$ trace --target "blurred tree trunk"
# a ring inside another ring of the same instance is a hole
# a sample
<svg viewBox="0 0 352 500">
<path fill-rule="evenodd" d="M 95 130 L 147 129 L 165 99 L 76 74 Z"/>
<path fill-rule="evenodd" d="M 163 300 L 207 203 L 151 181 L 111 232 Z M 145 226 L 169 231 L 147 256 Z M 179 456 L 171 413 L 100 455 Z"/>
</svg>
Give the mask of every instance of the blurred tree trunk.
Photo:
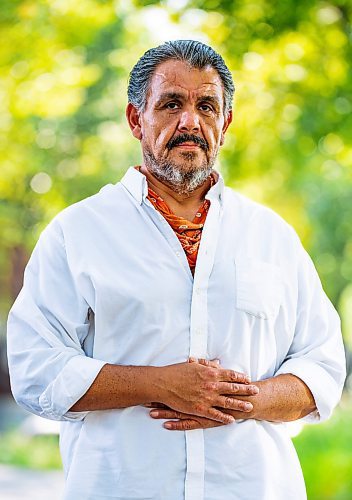
<svg viewBox="0 0 352 500">
<path fill-rule="evenodd" d="M 12 299 L 15 300 L 18 294 L 22 287 L 23 283 L 23 275 L 25 267 L 28 261 L 28 254 L 24 246 L 18 245 L 11 249 L 10 254 L 11 267 L 10 284 L 10 291 Z"/>
<path fill-rule="evenodd" d="M 9 257 L 10 263 L 10 274 L 8 284 L 8 288 L 12 301 L 14 301 L 22 287 L 23 283 L 23 273 L 28 260 L 28 253 L 23 245 L 17 245 L 11 248 Z M 6 340 L 5 337 L 0 338 L 0 394 L 6 394 L 10 392 L 10 387 L 6 356 Z"/>
</svg>

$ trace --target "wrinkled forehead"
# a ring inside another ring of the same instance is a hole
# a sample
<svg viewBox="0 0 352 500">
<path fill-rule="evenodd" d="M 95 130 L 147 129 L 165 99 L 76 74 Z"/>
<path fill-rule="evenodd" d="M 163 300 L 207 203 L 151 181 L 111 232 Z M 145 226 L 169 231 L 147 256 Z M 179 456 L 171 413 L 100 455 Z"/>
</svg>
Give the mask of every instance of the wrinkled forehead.
<svg viewBox="0 0 352 500">
<path fill-rule="evenodd" d="M 223 102 L 223 85 L 220 77 L 217 71 L 209 65 L 201 69 L 195 68 L 185 62 L 177 60 L 168 60 L 157 66 L 150 81 L 147 97 L 147 101 L 157 99 L 162 93 L 169 92 L 182 93 L 187 97 L 195 96 L 199 97 L 203 94 L 208 95 L 213 95 Z"/>
</svg>

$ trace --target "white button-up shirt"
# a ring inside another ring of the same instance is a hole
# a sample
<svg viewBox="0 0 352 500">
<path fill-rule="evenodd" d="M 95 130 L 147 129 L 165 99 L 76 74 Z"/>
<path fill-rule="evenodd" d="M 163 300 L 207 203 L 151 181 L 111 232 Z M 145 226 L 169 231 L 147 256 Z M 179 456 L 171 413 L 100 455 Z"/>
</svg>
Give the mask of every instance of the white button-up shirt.
<svg viewBox="0 0 352 500">
<path fill-rule="evenodd" d="M 33 413 L 62 422 L 60 443 L 66 477 L 65 500 L 135 499 L 172 500 L 302 500 L 306 495 L 300 465 L 284 424 L 245 419 L 222 427 L 184 432 L 168 431 L 141 406 L 106 411 L 70 412 L 70 408 L 87 390 L 105 363 L 161 366 L 185 361 L 191 356 L 220 360 L 222 366 L 249 374 L 254 381 L 285 373 L 295 374 L 307 384 L 316 399 L 317 411 L 307 418 L 316 421 L 326 419 L 339 400 L 345 375 L 345 363 L 338 316 L 324 293 L 313 265 L 292 228 L 273 212 L 224 187 L 222 176 L 206 195 L 211 204 L 203 231 L 194 278 L 181 245 L 173 230 L 147 199 L 147 184 L 145 176 L 131 167 L 119 183 L 106 186 L 97 194 L 62 211 L 43 232 L 26 268 L 24 285 L 10 313 L 8 325 L 8 348 L 12 390 L 17 401 Z"/>
</svg>

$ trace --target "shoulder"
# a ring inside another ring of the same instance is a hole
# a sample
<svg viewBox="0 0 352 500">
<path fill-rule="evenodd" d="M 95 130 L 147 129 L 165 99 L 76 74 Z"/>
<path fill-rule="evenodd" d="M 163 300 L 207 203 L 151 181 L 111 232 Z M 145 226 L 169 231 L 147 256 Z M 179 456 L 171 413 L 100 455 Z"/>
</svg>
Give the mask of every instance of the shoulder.
<svg viewBox="0 0 352 500">
<path fill-rule="evenodd" d="M 298 238 L 294 229 L 287 221 L 271 208 L 262 204 L 252 200 L 229 187 L 225 187 L 224 194 L 224 209 L 233 213 L 248 227 L 254 228 L 255 230 L 260 227 L 266 231 L 273 229 L 280 232 L 289 234 L 293 237 Z"/>
<path fill-rule="evenodd" d="M 76 202 L 68 206 L 55 215 L 42 232 L 39 239 L 42 240 L 55 240 L 59 243 L 60 241 L 64 246 L 64 240 L 67 235 L 81 234 L 82 230 L 89 230 L 94 222 L 96 226 L 96 221 L 104 218 L 107 214 L 112 212 L 119 204 L 124 197 L 120 182 L 113 184 L 108 184 L 102 187 L 99 192 L 93 195 Z"/>
<path fill-rule="evenodd" d="M 104 209 L 108 209 L 111 204 L 117 203 L 119 199 L 119 194 L 121 194 L 121 184 L 119 182 L 115 184 L 108 184 L 104 186 L 95 194 L 70 205 L 57 214 L 56 219 L 61 222 L 65 222 L 76 217 L 83 217 L 94 211 L 103 211 Z"/>
</svg>

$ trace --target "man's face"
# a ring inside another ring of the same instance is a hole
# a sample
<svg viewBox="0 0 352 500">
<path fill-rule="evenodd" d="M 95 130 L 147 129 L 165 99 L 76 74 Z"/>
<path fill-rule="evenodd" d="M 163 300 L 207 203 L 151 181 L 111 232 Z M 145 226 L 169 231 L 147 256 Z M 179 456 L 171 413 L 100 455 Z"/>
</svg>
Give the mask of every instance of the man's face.
<svg viewBox="0 0 352 500">
<path fill-rule="evenodd" d="M 145 110 L 138 115 L 138 124 L 135 128 L 130 123 L 133 133 L 141 142 L 145 166 L 160 180 L 167 183 L 177 192 L 184 193 L 191 192 L 203 183 L 209 175 L 213 166 L 220 146 L 223 142 L 226 130 L 231 121 L 231 113 L 225 118 L 224 113 L 224 99 L 222 82 L 216 70 L 210 67 L 201 70 L 192 68 L 185 62 L 174 60 L 168 60 L 157 67 L 151 80 Z"/>
</svg>

